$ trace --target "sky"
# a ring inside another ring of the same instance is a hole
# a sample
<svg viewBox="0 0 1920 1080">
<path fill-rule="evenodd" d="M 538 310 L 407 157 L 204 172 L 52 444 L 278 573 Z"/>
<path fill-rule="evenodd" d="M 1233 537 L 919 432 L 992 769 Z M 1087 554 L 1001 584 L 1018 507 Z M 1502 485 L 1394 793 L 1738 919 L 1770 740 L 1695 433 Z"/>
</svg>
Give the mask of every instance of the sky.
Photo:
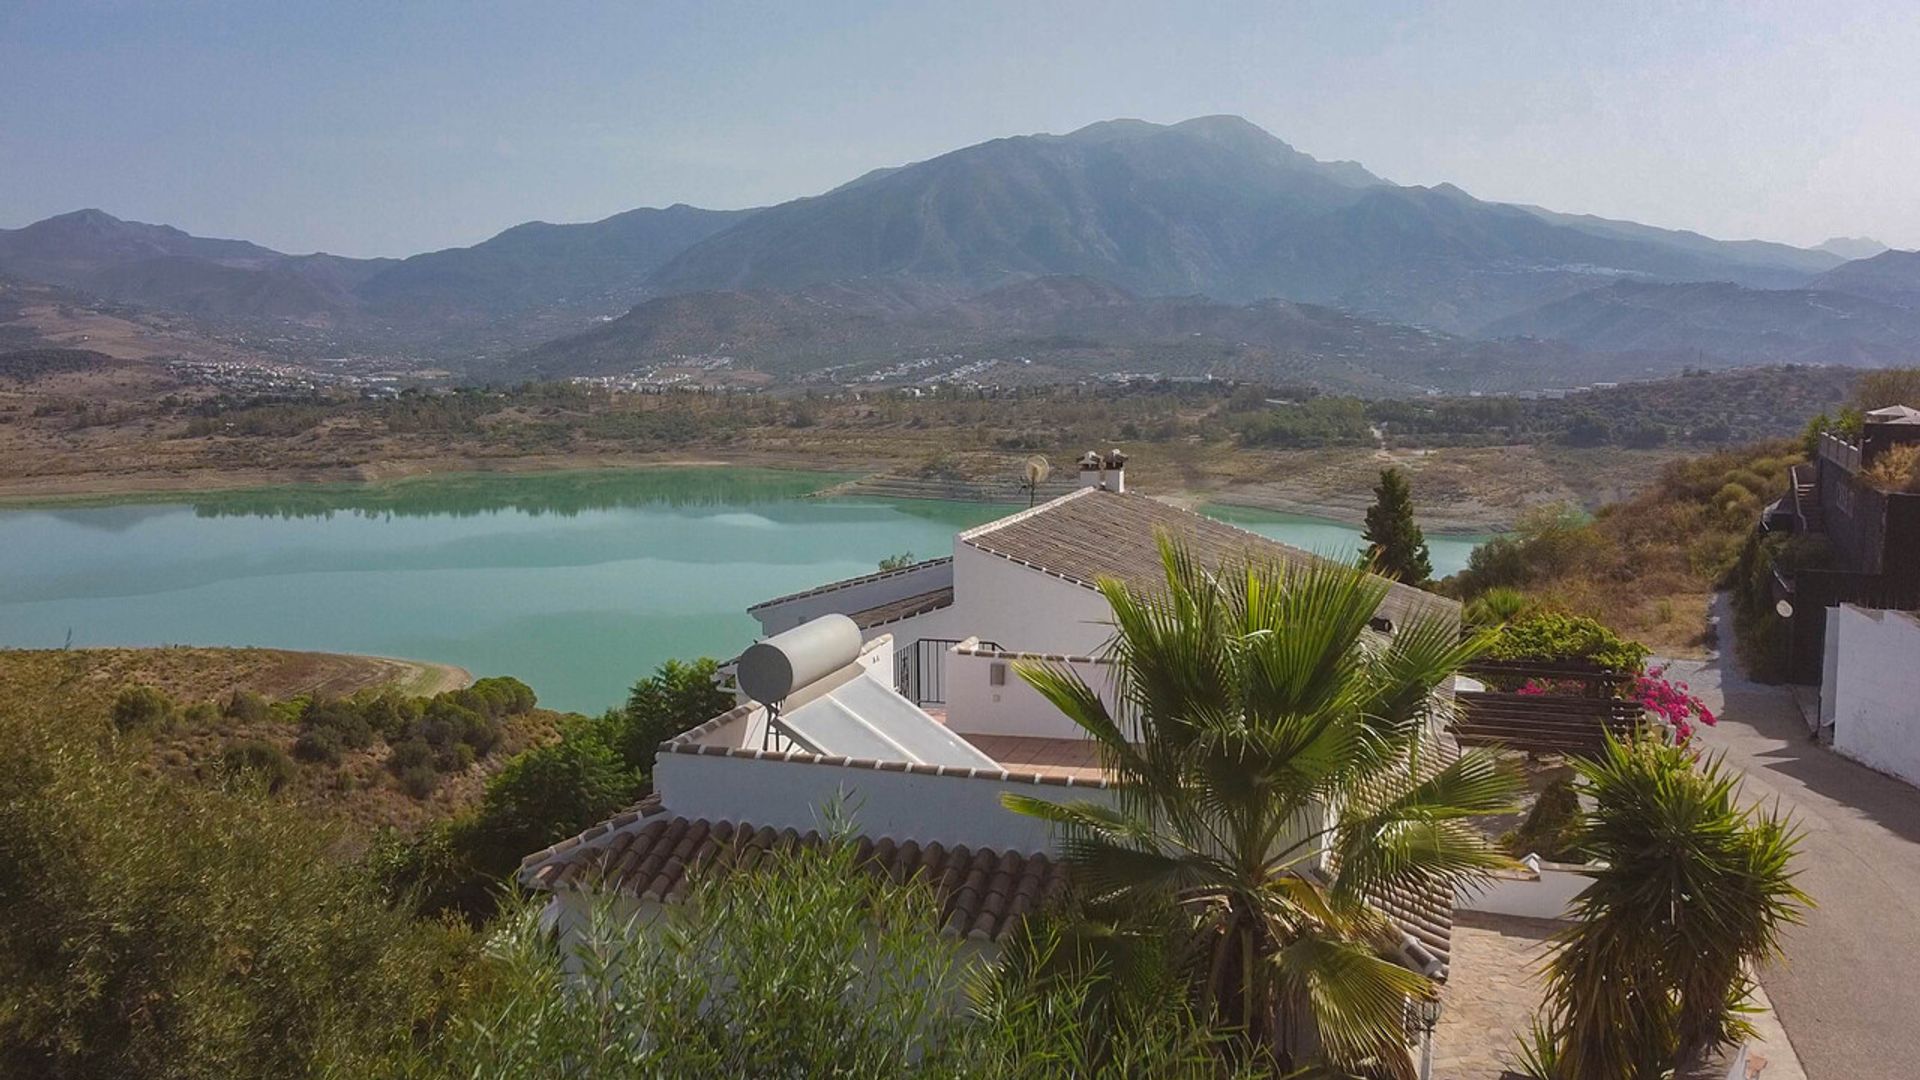
<svg viewBox="0 0 1920 1080">
<path fill-rule="evenodd" d="M 1814 244 L 1837 234 L 1920 249 L 1920 11 L 1914 0 L 1716 3 L 1552 0 L 1329 3 L 858 3 L 815 0 L 759 3 L 381 2 L 166 3 L 0 0 L 0 228 L 83 207 L 296 252 L 394 256 L 476 242 L 522 220 L 589 221 L 638 206 L 750 207 L 817 193 L 875 167 L 902 164 L 989 139 L 1130 116 L 1164 123 L 1217 112 L 1241 115 L 1320 159 L 1351 159 L 1398 183 L 1455 183 L 1476 195 L 1736 237 Z"/>
</svg>

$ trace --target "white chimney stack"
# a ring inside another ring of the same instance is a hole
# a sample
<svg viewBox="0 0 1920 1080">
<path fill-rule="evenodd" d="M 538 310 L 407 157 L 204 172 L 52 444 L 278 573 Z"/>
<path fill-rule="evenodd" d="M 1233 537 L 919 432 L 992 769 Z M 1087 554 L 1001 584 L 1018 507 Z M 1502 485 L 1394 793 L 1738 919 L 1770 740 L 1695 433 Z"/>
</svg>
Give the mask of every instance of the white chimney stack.
<svg viewBox="0 0 1920 1080">
<path fill-rule="evenodd" d="M 1117 449 L 1103 453 L 1090 450 L 1078 459 L 1079 487 L 1096 488 L 1117 493 L 1125 493 L 1124 467 L 1127 457 Z"/>
</svg>

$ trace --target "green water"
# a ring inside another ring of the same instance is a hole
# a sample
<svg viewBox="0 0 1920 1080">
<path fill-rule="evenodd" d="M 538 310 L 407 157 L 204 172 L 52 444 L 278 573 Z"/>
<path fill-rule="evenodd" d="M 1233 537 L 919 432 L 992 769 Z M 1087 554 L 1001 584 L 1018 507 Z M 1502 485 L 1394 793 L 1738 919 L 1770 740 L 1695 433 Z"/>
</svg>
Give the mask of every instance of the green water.
<svg viewBox="0 0 1920 1080">
<path fill-rule="evenodd" d="M 479 674 L 513 674 L 529 682 L 550 707 L 595 711 L 621 700 L 629 683 L 669 656 L 734 655 L 758 629 L 744 609 L 762 599 L 874 570 L 881 557 L 910 551 L 923 558 L 949 553 L 954 532 L 1008 512 L 1005 507 L 910 500 L 803 498 L 827 482 L 821 475 L 738 469 L 677 468 L 531 475 L 433 478 L 370 486 L 313 486 L 110 504 L 0 511 L 0 646 L 115 645 L 252 645 L 398 656 L 457 664 Z M 1318 552 L 1337 553 L 1358 543 L 1355 531 L 1324 521 L 1232 512 L 1234 522 Z"/>
<path fill-rule="evenodd" d="M 1366 547 L 1358 528 L 1326 519 L 1241 507 L 1217 506 L 1206 509 L 1208 515 L 1317 554 L 1350 562 Z M 1427 531 L 1426 536 L 1434 577 L 1444 577 L 1464 568 L 1473 548 L 1491 538 L 1492 534 L 1443 534 Z"/>
</svg>

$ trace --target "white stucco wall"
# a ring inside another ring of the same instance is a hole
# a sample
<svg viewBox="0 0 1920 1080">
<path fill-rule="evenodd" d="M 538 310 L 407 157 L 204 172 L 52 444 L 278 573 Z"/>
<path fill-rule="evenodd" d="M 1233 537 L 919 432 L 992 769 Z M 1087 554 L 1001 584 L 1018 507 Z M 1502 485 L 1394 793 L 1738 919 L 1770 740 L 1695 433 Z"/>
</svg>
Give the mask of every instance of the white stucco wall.
<svg viewBox="0 0 1920 1080">
<path fill-rule="evenodd" d="M 1832 714 L 1834 750 L 1920 787 L 1920 620 L 1913 613 L 1867 609 L 1843 604 L 1830 611 L 1826 640 L 1828 676 L 1822 688 L 1822 714 Z"/>
<path fill-rule="evenodd" d="M 956 601 L 953 622 L 961 631 L 955 637 L 977 636 L 1006 650 L 1089 655 L 1096 653 L 1112 635 L 1111 618 L 1105 599 L 1095 591 L 957 542 L 953 564 Z"/>
<path fill-rule="evenodd" d="M 946 659 L 947 726 L 964 733 L 1067 739 L 1085 738 L 1085 732 L 1013 671 L 1015 660 L 990 656 L 969 655 L 950 651 Z M 1100 695 L 1111 713 L 1115 708 L 1116 696 L 1112 665 L 1101 663 L 1071 663 L 1066 664 Z M 994 668 L 1001 669 L 1002 685 L 994 685 Z"/>
<path fill-rule="evenodd" d="M 840 800 L 857 833 L 873 837 L 1034 852 L 1053 850 L 1050 828 L 1045 822 L 1013 813 L 999 803 L 1002 792 L 1016 791 L 1059 802 L 1110 799 L 1105 789 L 1051 785 L 744 757 L 662 753 L 656 760 L 654 782 L 663 802 L 676 816 L 735 821 L 806 831 L 826 826 L 825 808 Z"/>
</svg>

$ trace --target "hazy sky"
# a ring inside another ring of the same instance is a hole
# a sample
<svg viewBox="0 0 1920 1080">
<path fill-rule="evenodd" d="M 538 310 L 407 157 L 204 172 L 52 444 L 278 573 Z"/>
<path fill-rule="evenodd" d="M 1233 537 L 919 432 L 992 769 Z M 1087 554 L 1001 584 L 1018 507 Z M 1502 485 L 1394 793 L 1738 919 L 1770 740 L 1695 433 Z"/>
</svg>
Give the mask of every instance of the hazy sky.
<svg viewBox="0 0 1920 1080">
<path fill-rule="evenodd" d="M 1556 3 L 1119 3 L 606 3 L 93 3 L 86 0 L 0 0 L 0 227 L 86 206 L 292 250 L 390 256 L 477 241 L 523 219 L 588 220 L 640 205 L 751 206 L 818 192 L 876 166 L 905 163 L 996 136 L 1068 129 L 1119 115 L 1166 122 L 1211 113 L 1239 113 L 1318 158 L 1350 158 L 1399 183 L 1455 182 L 1476 195 L 1736 236 L 1814 243 L 1838 233 L 1920 248 L 1920 2 Z"/>
</svg>

